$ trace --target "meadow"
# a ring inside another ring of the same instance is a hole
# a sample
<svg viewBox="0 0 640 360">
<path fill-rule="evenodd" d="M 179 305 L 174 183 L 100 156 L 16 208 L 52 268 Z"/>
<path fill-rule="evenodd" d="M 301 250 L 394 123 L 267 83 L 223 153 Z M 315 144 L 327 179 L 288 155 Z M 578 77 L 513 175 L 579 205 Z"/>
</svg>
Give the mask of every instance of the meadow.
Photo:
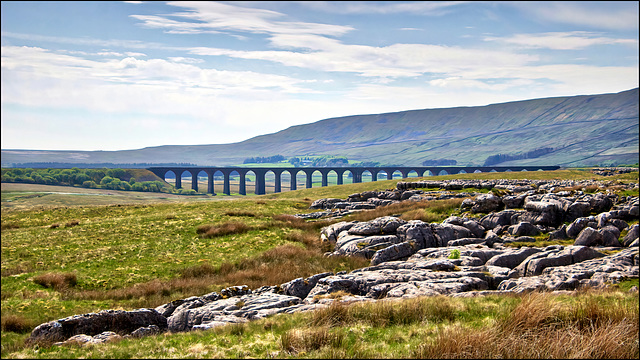
<svg viewBox="0 0 640 360">
<path fill-rule="evenodd" d="M 178 299 L 215 291 L 234 285 L 247 285 L 253 289 L 327 271 L 348 271 L 369 265 L 365 259 L 322 257 L 327 248 L 319 242 L 320 227 L 342 220 L 364 221 L 389 214 L 440 221 L 459 210 L 459 203 L 446 200 L 398 206 L 355 214 L 345 219 L 329 221 L 303 221 L 289 215 L 308 212 L 312 200 L 328 197 L 345 198 L 352 193 L 395 188 L 398 179 L 306 189 L 258 196 L 183 196 L 170 194 L 91 189 L 22 184 L 2 184 L 2 358 L 164 358 L 259 357 L 263 358 L 370 357 L 378 358 L 493 357 L 638 358 L 638 294 L 626 291 L 637 279 L 603 290 L 584 290 L 572 295 L 531 294 L 526 296 L 492 296 L 480 299 L 426 298 L 403 302 L 329 307 L 326 311 L 274 317 L 247 324 L 183 334 L 167 334 L 91 347 L 28 347 L 23 343 L 33 328 L 41 323 L 72 315 L 110 309 L 153 307 Z M 472 178 L 603 179 L 615 182 L 638 182 L 638 172 L 610 177 L 596 176 L 587 169 L 571 169 L 548 172 L 465 174 L 433 177 L 429 179 Z"/>
</svg>

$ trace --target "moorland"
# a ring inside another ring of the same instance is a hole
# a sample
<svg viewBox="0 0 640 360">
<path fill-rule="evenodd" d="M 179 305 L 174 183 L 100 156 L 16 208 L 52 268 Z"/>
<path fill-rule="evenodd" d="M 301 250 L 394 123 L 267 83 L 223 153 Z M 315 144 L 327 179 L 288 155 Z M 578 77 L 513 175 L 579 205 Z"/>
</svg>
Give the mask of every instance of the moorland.
<svg viewBox="0 0 640 360">
<path fill-rule="evenodd" d="M 195 163 L 201 166 L 223 166 L 239 164 L 250 158 L 281 155 L 285 158 L 312 156 L 344 156 L 351 162 L 369 162 L 419 167 L 425 159 L 446 161 L 462 166 L 497 165 L 501 166 L 552 165 L 571 167 L 635 163 L 638 158 L 638 88 L 616 93 L 535 99 L 482 106 L 411 110 L 390 113 L 357 115 L 332 118 L 295 126 L 269 134 L 260 135 L 238 143 L 205 145 L 168 145 L 117 151 L 50 151 L 19 149 L 2 149 L 2 167 L 31 162 L 82 163 L 155 163 L 159 162 Z M 17 165 L 25 168 L 33 165 Z"/>
<path fill-rule="evenodd" d="M 399 180 L 385 180 L 242 197 L 185 196 L 172 194 L 62 187 L 32 184 L 2 184 L 2 358 L 316 358 L 320 357 L 365 358 L 638 358 L 638 292 L 628 292 L 639 280 L 630 279 L 603 289 L 582 289 L 571 294 L 534 293 L 473 298 L 427 297 L 392 303 L 356 304 L 330 307 L 320 311 L 275 316 L 249 323 L 230 325 L 204 331 L 159 335 L 92 346 L 30 346 L 24 343 L 35 326 L 62 317 L 108 309 L 152 308 L 174 300 L 196 296 L 240 284 L 253 289 L 323 272 L 349 271 L 370 265 L 368 259 L 322 255 L 329 250 L 320 240 L 320 228 L 342 220 L 367 221 L 386 214 L 409 218 L 418 212 L 435 222 L 461 212 L 460 202 L 437 200 L 393 208 L 359 212 L 338 220 L 301 220 L 290 215 L 311 212 L 310 203 L 321 198 L 343 198 L 362 191 L 392 189 Z M 638 182 L 638 171 L 609 177 L 595 174 L 588 169 L 565 169 L 547 172 L 462 174 L 432 177 L 428 179 L 589 179 L 609 181 L 614 194 L 616 182 Z M 210 237 L 202 237 L 199 229 L 206 227 L 218 230 Z M 637 186 L 630 194 L 628 189 L 624 196 L 638 196 Z"/>
</svg>

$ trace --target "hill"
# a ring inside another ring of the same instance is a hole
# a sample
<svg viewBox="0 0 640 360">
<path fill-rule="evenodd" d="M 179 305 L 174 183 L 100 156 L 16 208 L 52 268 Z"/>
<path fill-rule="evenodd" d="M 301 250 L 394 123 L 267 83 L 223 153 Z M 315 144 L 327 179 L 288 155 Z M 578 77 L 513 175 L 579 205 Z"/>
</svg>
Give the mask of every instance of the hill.
<svg viewBox="0 0 640 360">
<path fill-rule="evenodd" d="M 275 133 L 258 136 L 238 143 L 215 145 L 172 145 L 121 151 L 60 151 L 2 150 L 2 166 L 32 162 L 99 163 L 165 163 L 170 162 L 217 166 L 240 164 L 248 157 L 280 155 L 287 157 L 311 155 L 347 156 L 350 160 L 379 162 L 385 164 L 419 165 L 426 160 L 442 159 L 455 160 L 458 165 L 500 164 L 581 166 L 600 165 L 613 165 L 638 162 L 639 139 L 638 88 L 618 93 L 537 99 L 480 106 L 416 110 L 388 113 L 339 117 L 291 127 Z"/>
</svg>

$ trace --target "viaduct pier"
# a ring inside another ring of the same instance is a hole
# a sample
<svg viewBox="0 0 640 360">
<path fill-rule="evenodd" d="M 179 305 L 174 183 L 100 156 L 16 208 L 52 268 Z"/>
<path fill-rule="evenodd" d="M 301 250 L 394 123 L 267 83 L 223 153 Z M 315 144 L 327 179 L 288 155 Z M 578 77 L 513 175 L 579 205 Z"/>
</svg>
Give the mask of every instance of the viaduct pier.
<svg viewBox="0 0 640 360">
<path fill-rule="evenodd" d="M 403 178 L 407 178 L 413 172 L 419 177 L 464 173 L 487 172 L 528 171 L 543 171 L 556 170 L 560 166 L 516 166 L 502 167 L 496 166 L 484 167 L 446 166 L 441 167 L 425 166 L 406 167 L 396 166 L 370 167 L 203 167 L 195 166 L 191 167 L 151 167 L 147 169 L 164 180 L 171 171 L 175 176 L 175 188 L 182 188 L 182 176 L 189 177 L 197 180 L 191 182 L 191 189 L 198 191 L 198 178 L 203 172 L 208 179 L 207 193 L 214 194 L 214 176 L 223 177 L 223 194 L 231 195 L 231 176 L 239 176 L 239 194 L 246 195 L 246 175 L 252 173 L 255 177 L 255 195 L 266 194 L 266 175 L 271 172 L 275 178 L 274 193 L 282 192 L 282 175 L 287 172 L 290 176 L 290 190 L 296 190 L 298 173 L 304 173 L 306 177 L 306 188 L 312 188 L 312 180 L 314 173 L 319 172 L 322 178 L 321 186 L 328 186 L 329 173 L 333 172 L 337 177 L 337 185 L 343 185 L 343 176 L 347 173 L 352 179 L 353 183 L 362 183 L 363 174 L 368 172 L 371 176 L 372 181 L 376 181 L 381 176 L 389 180 L 393 179 L 394 174 L 398 174 Z"/>
</svg>

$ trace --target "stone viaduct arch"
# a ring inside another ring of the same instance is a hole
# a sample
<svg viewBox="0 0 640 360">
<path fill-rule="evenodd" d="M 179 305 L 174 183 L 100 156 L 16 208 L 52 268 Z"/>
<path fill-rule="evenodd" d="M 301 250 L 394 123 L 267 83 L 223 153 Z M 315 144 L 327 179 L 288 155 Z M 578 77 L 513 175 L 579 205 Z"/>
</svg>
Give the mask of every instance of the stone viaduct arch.
<svg viewBox="0 0 640 360">
<path fill-rule="evenodd" d="M 419 177 L 426 177 L 430 173 L 436 175 L 442 172 L 449 174 L 484 172 L 531 171 L 544 170 L 542 171 L 556 170 L 560 166 L 520 166 L 498 167 L 427 167 L 421 166 L 411 167 L 389 166 L 381 167 L 307 167 L 289 168 L 267 167 L 152 167 L 147 169 L 164 180 L 167 173 L 171 172 L 175 173 L 175 188 L 182 188 L 182 177 L 185 172 L 191 174 L 192 179 L 191 188 L 198 192 L 198 175 L 203 172 L 207 175 L 208 183 L 207 192 L 215 195 L 214 188 L 214 174 L 220 172 L 223 176 L 223 193 L 227 195 L 231 194 L 230 178 L 232 173 L 237 173 L 239 177 L 239 194 L 246 195 L 246 174 L 252 172 L 255 176 L 255 194 L 261 195 L 266 193 L 266 184 L 265 175 L 271 171 L 275 177 L 274 192 L 278 193 L 282 191 L 282 173 L 287 172 L 290 176 L 290 190 L 297 190 L 297 175 L 302 172 L 306 175 L 306 188 L 311 188 L 313 184 L 313 175 L 317 170 L 321 175 L 321 187 L 328 186 L 329 173 L 334 172 L 337 176 L 337 185 L 343 185 L 343 175 L 350 171 L 353 177 L 353 183 L 362 183 L 362 173 L 368 171 L 371 175 L 371 181 L 377 181 L 380 174 L 386 174 L 387 180 L 392 180 L 394 172 L 399 172 L 403 178 L 407 178 L 410 172 L 415 171 Z"/>
</svg>

